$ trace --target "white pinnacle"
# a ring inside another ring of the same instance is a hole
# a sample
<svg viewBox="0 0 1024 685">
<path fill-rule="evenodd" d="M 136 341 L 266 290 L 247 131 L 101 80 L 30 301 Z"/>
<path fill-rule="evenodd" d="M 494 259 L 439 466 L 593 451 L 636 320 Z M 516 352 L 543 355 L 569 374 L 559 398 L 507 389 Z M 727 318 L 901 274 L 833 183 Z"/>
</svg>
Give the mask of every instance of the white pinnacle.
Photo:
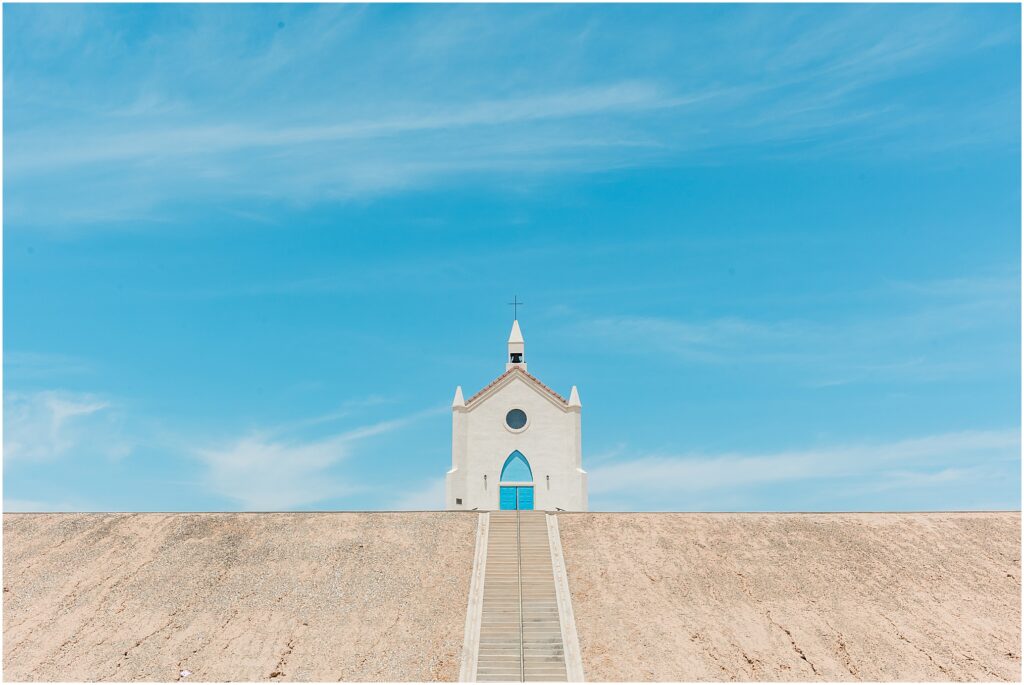
<svg viewBox="0 0 1024 685">
<path fill-rule="evenodd" d="M 581 404 L 577 388 L 574 384 L 571 390 L 570 397 L 568 401 L 568 406 L 573 407 L 581 407 Z"/>
<path fill-rule="evenodd" d="M 518 320 L 514 320 L 509 339 L 508 338 L 508 343 L 525 343 L 518 323 Z"/>
<path fill-rule="evenodd" d="M 461 386 L 457 386 L 452 404 L 452 408 L 459 407 L 465 407 L 465 403 Z"/>
</svg>

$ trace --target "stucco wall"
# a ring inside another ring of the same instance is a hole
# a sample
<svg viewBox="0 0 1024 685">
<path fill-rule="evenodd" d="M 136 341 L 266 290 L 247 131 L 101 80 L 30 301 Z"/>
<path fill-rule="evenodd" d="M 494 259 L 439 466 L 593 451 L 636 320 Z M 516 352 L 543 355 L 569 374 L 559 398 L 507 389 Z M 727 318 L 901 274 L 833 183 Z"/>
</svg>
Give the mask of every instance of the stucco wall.
<svg viewBox="0 0 1024 685">
<path fill-rule="evenodd" d="M 578 470 L 580 412 L 560 408 L 535 389 L 524 378 L 514 377 L 509 382 L 465 411 L 455 411 L 453 417 L 453 461 L 458 469 L 448 477 L 448 508 L 495 510 L 499 507 L 499 481 L 502 465 L 513 450 L 519 450 L 528 460 L 534 476 L 535 509 L 586 510 L 586 476 Z M 529 421 L 525 430 L 514 432 L 506 428 L 505 415 L 515 407 L 526 412 Z M 463 498 L 463 505 L 455 505 L 455 497 Z M 486 488 L 483 477 L 487 474 Z"/>
</svg>

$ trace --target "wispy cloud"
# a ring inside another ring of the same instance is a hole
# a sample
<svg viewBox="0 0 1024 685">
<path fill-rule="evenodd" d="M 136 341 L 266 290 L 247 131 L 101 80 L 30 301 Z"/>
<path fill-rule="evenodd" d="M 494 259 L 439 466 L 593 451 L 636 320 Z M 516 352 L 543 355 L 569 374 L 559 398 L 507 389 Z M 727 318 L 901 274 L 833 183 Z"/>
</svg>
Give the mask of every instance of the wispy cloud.
<svg viewBox="0 0 1024 685">
<path fill-rule="evenodd" d="M 278 435 L 287 434 L 318 426 L 334 423 L 353 416 L 359 410 L 388 403 L 388 399 L 378 395 L 373 395 L 368 397 L 345 402 L 335 410 L 322 414 L 280 424 L 266 431 L 265 435 Z"/>
<path fill-rule="evenodd" d="M 896 379 L 926 381 L 991 372 L 991 359 L 980 360 L 975 351 L 968 356 L 955 344 L 965 336 L 980 336 L 995 325 L 1001 325 L 1019 309 L 1019 279 L 981 276 L 891 284 L 865 295 L 881 303 L 870 315 L 851 313 L 849 307 L 835 307 L 844 314 L 822 319 L 722 316 L 711 319 L 624 315 L 564 317 L 566 330 L 574 336 L 636 354 L 657 354 L 669 359 L 706 364 L 779 365 L 804 368 L 806 385 L 821 387 Z M 995 356 L 1013 363 L 1013 357 L 1004 353 Z"/>
<path fill-rule="evenodd" d="M 970 476 L 986 475 L 993 484 L 1004 478 L 1019 461 L 1021 432 L 1017 429 L 953 432 L 888 442 L 838 445 L 804 450 L 758 453 L 647 455 L 598 466 L 590 470 L 590 493 L 598 500 L 628 495 L 635 501 L 657 501 L 663 506 L 686 507 L 690 496 L 725 496 L 764 486 L 792 490 L 794 502 L 808 493 L 797 485 L 813 481 L 829 482 L 830 493 L 847 486 L 850 479 L 867 479 L 870 491 L 898 487 L 908 489 L 954 484 Z M 950 466 L 949 462 L 992 465 L 993 460 L 1004 464 L 1002 469 L 984 469 Z"/>
<path fill-rule="evenodd" d="M 639 166 L 719 163 L 728 156 L 880 155 L 960 142 L 988 146 L 1013 140 L 1017 126 L 1003 115 L 1015 93 L 988 90 L 987 99 L 926 105 L 921 98 L 871 90 L 972 54 L 982 44 L 1013 43 L 1013 32 L 996 35 L 980 15 L 956 7 L 787 9 L 734 7 L 686 41 L 677 40 L 695 9 L 668 6 L 636 14 L 632 8 L 420 8 L 389 19 L 375 8 L 236 8 L 180 8 L 181 23 L 161 24 L 161 41 L 124 41 L 124 32 L 145 31 L 148 10 L 25 9 L 12 14 L 5 85 L 5 163 L 8 224 L 90 223 L 167 217 L 167 206 L 260 197 L 299 202 L 333 202 L 449 183 L 508 181 L 540 185 L 555 174 L 586 174 Z M 387 47 L 366 37 L 387 31 Z M 119 73 L 121 77 L 97 82 L 98 74 Z M 930 125 L 942 125 L 941 142 Z"/>
<path fill-rule="evenodd" d="M 414 511 L 427 510 L 443 510 L 445 506 L 444 496 L 445 492 L 445 482 L 443 477 L 431 479 L 420 487 L 401 494 L 391 506 L 397 510 L 410 510 Z"/>
<path fill-rule="evenodd" d="M 437 107 L 429 103 L 405 106 L 418 114 L 351 121 L 334 122 L 313 126 L 290 126 L 285 122 L 264 126 L 246 126 L 233 123 L 216 124 L 187 128 L 168 128 L 116 134 L 99 139 L 85 139 L 73 134 L 60 145 L 54 145 L 53 132 L 45 132 L 45 142 L 27 135 L 16 137 L 5 159 L 14 174 L 26 174 L 72 166 L 130 160 L 153 162 L 179 157 L 210 156 L 239 150 L 280 147 L 290 149 L 300 146 L 373 139 L 440 130 L 450 131 L 469 127 L 505 125 L 619 112 L 640 111 L 678 106 L 704 98 L 668 97 L 652 84 L 640 82 L 624 82 L 598 86 L 577 88 L 555 93 L 525 96 L 503 100 L 468 102 L 453 110 L 430 112 Z"/>
<path fill-rule="evenodd" d="M 348 456 L 350 449 L 349 440 L 340 435 L 325 440 L 298 443 L 269 440 L 260 435 L 249 435 L 220 446 L 197 449 L 195 453 L 207 468 L 201 480 L 208 490 L 237 503 L 244 509 L 267 510 L 284 510 L 332 497 L 347 495 L 354 491 L 352 486 L 328 475 L 329 468 Z"/>
<path fill-rule="evenodd" d="M 85 511 L 90 510 L 90 507 L 65 501 L 35 500 L 3 497 L 3 512 L 10 512 L 26 513 L 33 512 L 68 512 Z"/>
<path fill-rule="evenodd" d="M 126 477 L 119 469 L 139 469 L 139 464 L 123 459 L 142 446 L 172 459 L 190 456 L 202 467 L 194 484 L 247 510 L 285 510 L 371 490 L 373 482 L 346 477 L 337 466 L 359 455 L 358 443 L 404 429 L 422 420 L 449 411 L 446 405 L 335 431 L 325 436 L 310 437 L 310 433 L 320 432 L 334 424 L 351 419 L 366 408 L 377 408 L 387 401 L 377 395 L 344 403 L 335 411 L 247 432 L 232 438 L 195 440 L 179 421 L 175 431 L 126 414 L 118 402 L 99 394 L 54 390 L 30 393 L 7 392 L 4 402 L 4 456 L 7 466 L 38 464 L 64 459 L 101 459 L 113 479 Z M 82 510 L 83 505 L 66 500 L 56 501 L 13 496 L 4 503 L 6 511 Z"/>
<path fill-rule="evenodd" d="M 336 473 L 333 467 L 353 456 L 355 445 L 358 441 L 396 431 L 428 416 L 436 415 L 440 409 L 434 408 L 406 416 L 368 424 L 318 439 L 278 438 L 279 430 L 252 432 L 241 437 L 194 449 L 193 453 L 204 466 L 201 482 L 209 491 L 233 501 L 246 510 L 285 510 L 315 503 L 330 498 L 342 497 L 365 490 L 367 486 L 344 478 Z"/>
<path fill-rule="evenodd" d="M 665 352 L 678 357 L 695 361 L 722 363 L 734 360 L 750 350 L 753 342 L 760 345 L 759 359 L 775 359 L 777 354 L 785 355 L 784 349 L 787 343 L 808 335 L 816 324 L 797 322 L 763 322 L 737 317 L 724 317 L 710 320 L 692 321 L 646 316 L 604 316 L 579 322 L 573 326 L 580 336 L 615 344 L 629 346 L 638 351 Z"/>
<path fill-rule="evenodd" d="M 22 379 L 34 379 L 58 377 L 63 377 L 91 372 L 95 369 L 91 363 L 83 359 L 69 355 L 49 353 L 30 352 L 15 350 L 3 350 L 3 361 L 5 373 L 9 378 L 13 376 Z"/>
<path fill-rule="evenodd" d="M 49 460 L 69 454 L 83 447 L 93 450 L 100 445 L 104 456 L 121 457 L 130 452 L 133 444 L 122 431 L 120 425 L 121 418 L 109 401 L 93 394 L 56 390 L 31 393 L 6 393 L 4 403 L 4 458 L 11 460 Z"/>
</svg>

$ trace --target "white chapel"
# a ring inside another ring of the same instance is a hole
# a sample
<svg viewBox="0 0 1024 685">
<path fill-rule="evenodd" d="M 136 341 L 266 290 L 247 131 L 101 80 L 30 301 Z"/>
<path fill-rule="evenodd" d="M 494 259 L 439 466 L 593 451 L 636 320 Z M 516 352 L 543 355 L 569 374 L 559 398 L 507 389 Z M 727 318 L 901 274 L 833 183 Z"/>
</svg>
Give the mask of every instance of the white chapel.
<svg viewBox="0 0 1024 685">
<path fill-rule="evenodd" d="M 527 372 L 524 339 L 516 319 L 509 338 L 505 372 L 469 399 L 464 399 L 461 386 L 456 388 L 452 409 L 452 468 L 446 474 L 446 509 L 453 510 L 537 509 L 542 510 L 586 511 L 588 507 L 587 476 L 581 461 L 581 405 L 577 388 L 573 386 L 567 400 Z"/>
</svg>

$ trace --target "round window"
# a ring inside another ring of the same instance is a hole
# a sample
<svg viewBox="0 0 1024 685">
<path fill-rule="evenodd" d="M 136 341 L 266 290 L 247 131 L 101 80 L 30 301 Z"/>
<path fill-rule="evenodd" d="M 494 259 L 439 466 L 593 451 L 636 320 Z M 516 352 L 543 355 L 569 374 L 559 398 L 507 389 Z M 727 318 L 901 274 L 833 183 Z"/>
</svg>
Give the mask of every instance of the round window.
<svg viewBox="0 0 1024 685">
<path fill-rule="evenodd" d="M 520 409 L 511 409 L 506 416 L 506 423 L 508 427 L 514 430 L 520 430 L 527 424 L 527 417 L 525 412 Z"/>
</svg>

